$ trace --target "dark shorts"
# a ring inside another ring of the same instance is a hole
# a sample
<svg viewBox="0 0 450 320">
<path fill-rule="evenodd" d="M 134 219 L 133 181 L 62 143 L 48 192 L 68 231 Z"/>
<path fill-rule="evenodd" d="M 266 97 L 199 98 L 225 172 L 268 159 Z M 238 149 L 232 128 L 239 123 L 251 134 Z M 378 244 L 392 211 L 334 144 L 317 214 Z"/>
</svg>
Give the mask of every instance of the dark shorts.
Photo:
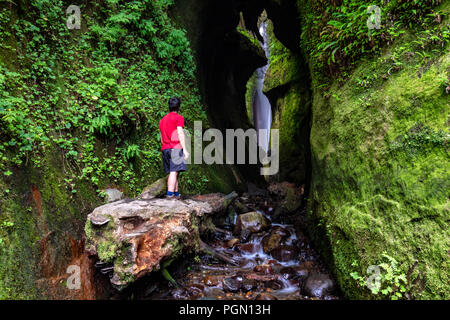
<svg viewBox="0 0 450 320">
<path fill-rule="evenodd" d="M 181 149 L 165 149 L 167 150 L 162 150 L 163 166 L 166 173 L 175 172 L 181 172 L 186 171 L 186 165 L 183 154 L 183 150 Z"/>
</svg>

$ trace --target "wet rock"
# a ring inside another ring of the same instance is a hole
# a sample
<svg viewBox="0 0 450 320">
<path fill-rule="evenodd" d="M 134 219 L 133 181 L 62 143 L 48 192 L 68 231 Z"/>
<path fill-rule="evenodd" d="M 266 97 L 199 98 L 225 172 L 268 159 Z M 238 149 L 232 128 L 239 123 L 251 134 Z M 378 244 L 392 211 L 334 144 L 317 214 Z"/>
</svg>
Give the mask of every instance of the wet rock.
<svg viewBox="0 0 450 320">
<path fill-rule="evenodd" d="M 283 267 L 279 270 L 279 274 L 285 279 L 291 279 L 295 278 L 297 274 L 296 275 L 296 270 L 292 267 Z"/>
<path fill-rule="evenodd" d="M 236 238 L 234 238 L 226 242 L 226 246 L 227 248 L 231 248 L 235 246 L 237 244 L 239 244 L 240 240 Z"/>
<path fill-rule="evenodd" d="M 308 261 L 304 262 L 297 267 L 300 269 L 304 269 L 311 273 L 311 272 L 318 271 L 317 267 L 313 261 Z"/>
<path fill-rule="evenodd" d="M 297 266 L 292 268 L 294 272 L 295 278 L 302 280 L 306 279 L 310 273 L 310 270 L 304 267 L 300 266 Z"/>
<path fill-rule="evenodd" d="M 236 195 L 211 194 L 202 196 L 200 200 L 189 199 L 181 201 L 167 199 L 135 200 L 123 200 L 101 206 L 95 209 L 88 217 L 86 228 L 86 251 L 98 256 L 101 261 L 113 264 L 114 270 L 110 282 L 119 290 L 123 289 L 136 280 L 160 268 L 161 262 L 177 258 L 182 254 L 195 251 L 199 247 L 198 242 L 200 230 L 195 224 L 206 225 L 212 214 L 225 211 L 230 202 Z M 106 219 L 110 222 L 103 224 Z"/>
<path fill-rule="evenodd" d="M 238 280 L 240 279 L 232 278 L 227 278 L 223 280 L 223 287 L 224 291 L 229 292 L 237 292 L 241 289 L 242 283 L 243 282 Z"/>
<path fill-rule="evenodd" d="M 243 242 L 247 242 L 251 239 L 251 235 L 252 235 L 251 231 L 247 229 L 245 229 L 241 231 L 240 236 L 240 241 Z"/>
<path fill-rule="evenodd" d="M 171 291 L 171 293 L 172 297 L 177 300 L 183 300 L 188 298 L 189 296 L 189 295 L 186 289 L 182 288 L 178 288 Z"/>
<path fill-rule="evenodd" d="M 234 202 L 233 204 L 229 206 L 227 211 L 225 215 L 218 215 L 214 217 L 213 222 L 216 226 L 220 226 L 228 230 L 233 230 L 237 216 L 236 210 L 234 208 Z"/>
<path fill-rule="evenodd" d="M 206 276 L 204 279 L 204 281 L 205 285 L 210 287 L 213 286 L 217 286 L 219 283 L 219 279 L 218 281 L 217 277 L 210 276 Z"/>
<path fill-rule="evenodd" d="M 238 252 L 243 253 L 253 253 L 256 251 L 257 251 L 259 245 L 257 244 L 249 243 L 241 244 L 243 243 L 236 245 L 236 248 Z"/>
<path fill-rule="evenodd" d="M 273 274 L 274 272 L 272 266 L 267 264 L 262 264 L 264 265 L 258 265 L 253 268 L 253 271 L 257 273 L 264 274 Z"/>
<path fill-rule="evenodd" d="M 255 280 L 251 279 L 244 279 L 242 283 L 242 289 L 244 289 L 246 291 L 250 291 L 255 289 L 256 287 L 257 289 L 258 284 Z"/>
<path fill-rule="evenodd" d="M 273 290 L 281 290 L 283 287 L 283 283 L 279 280 L 278 280 L 274 279 L 276 280 L 271 280 L 267 282 L 265 282 L 265 288 L 269 288 Z"/>
<path fill-rule="evenodd" d="M 234 234 L 239 235 L 243 235 L 248 236 L 249 233 L 257 233 L 267 229 L 270 225 L 270 221 L 265 217 L 261 214 L 255 211 L 247 213 L 238 216 L 234 230 Z"/>
<path fill-rule="evenodd" d="M 298 251 L 296 247 L 288 245 L 281 245 L 269 252 L 271 256 L 279 261 L 284 262 L 288 261 L 293 260 L 298 256 Z"/>
<path fill-rule="evenodd" d="M 251 211 L 253 211 L 244 204 L 241 201 L 237 200 L 233 203 L 233 208 L 235 209 L 236 213 L 241 214 L 247 213 Z"/>
<path fill-rule="evenodd" d="M 102 191 L 105 193 L 105 201 L 108 203 L 114 202 L 123 199 L 124 197 L 123 193 L 120 190 L 116 189 L 106 189 Z"/>
<path fill-rule="evenodd" d="M 279 263 L 280 262 L 274 259 L 270 259 L 266 261 L 266 264 L 273 266 L 281 266 L 281 264 Z"/>
<path fill-rule="evenodd" d="M 199 296 L 203 294 L 203 290 L 197 286 L 191 286 L 186 289 L 188 296 Z"/>
<path fill-rule="evenodd" d="M 299 209 L 302 203 L 304 191 L 304 186 L 298 187 L 295 184 L 287 182 L 282 182 L 280 183 L 271 184 L 268 189 L 271 195 L 275 196 L 278 200 L 279 204 L 275 210 L 274 216 L 278 216 L 281 214 L 291 213 Z"/>
<path fill-rule="evenodd" d="M 281 242 L 283 239 L 283 238 L 280 234 L 274 233 L 271 232 L 271 233 L 263 237 L 262 241 L 261 242 L 263 247 L 263 251 L 266 253 L 268 253 L 270 252 L 279 246 L 280 246 Z"/>
<path fill-rule="evenodd" d="M 201 291 L 203 291 L 205 289 L 204 285 L 197 283 L 193 284 L 192 283 L 191 287 L 194 287 L 200 290 Z"/>
<path fill-rule="evenodd" d="M 281 236 L 283 240 L 285 240 L 291 236 L 291 235 L 290 231 L 285 228 L 284 228 L 280 226 L 273 226 L 271 230 L 271 233 L 280 235 Z"/>
<path fill-rule="evenodd" d="M 248 183 L 248 195 L 251 196 L 257 196 L 266 197 L 268 194 L 267 190 L 257 187 L 256 185 L 252 183 Z"/>
<path fill-rule="evenodd" d="M 138 199 L 145 200 L 153 199 L 153 198 L 165 195 L 167 191 L 167 176 L 156 181 L 149 186 L 145 188 L 144 189 L 142 193 L 138 196 Z"/>
<path fill-rule="evenodd" d="M 319 298 L 323 298 L 324 296 L 331 295 L 335 290 L 335 285 L 332 279 L 326 274 L 316 273 L 309 275 L 305 282 L 304 287 L 304 294 L 310 296 Z"/>
<path fill-rule="evenodd" d="M 255 297 L 255 300 L 279 300 L 276 297 L 268 293 L 264 292 L 259 294 Z"/>
</svg>

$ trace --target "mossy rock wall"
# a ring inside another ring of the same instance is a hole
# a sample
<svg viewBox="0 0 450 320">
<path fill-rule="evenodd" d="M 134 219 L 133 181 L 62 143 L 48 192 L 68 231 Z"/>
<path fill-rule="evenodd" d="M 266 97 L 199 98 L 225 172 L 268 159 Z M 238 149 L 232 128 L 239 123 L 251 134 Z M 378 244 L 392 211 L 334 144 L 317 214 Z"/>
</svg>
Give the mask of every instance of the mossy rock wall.
<svg viewBox="0 0 450 320">
<path fill-rule="evenodd" d="M 308 180 L 309 174 L 309 140 L 311 99 L 309 73 L 308 67 L 304 62 L 302 57 L 286 48 L 275 36 L 273 32 L 273 24 L 269 20 L 267 30 L 269 37 L 269 45 L 270 51 L 269 66 L 265 78 L 263 90 L 270 100 L 272 108 L 272 129 L 279 129 L 280 171 L 276 178 L 280 181 L 288 181 L 303 184 Z"/>
<path fill-rule="evenodd" d="M 88 183 L 81 183 L 78 187 L 79 191 L 75 194 L 67 191 L 64 181 L 65 173 L 57 152 L 53 149 L 47 153 L 42 162 L 40 169 L 29 166 L 15 169 L 12 175 L 0 183 L 4 195 L 0 204 L 1 222 L 2 226 L 0 236 L 2 240 L 0 260 L 0 299 L 11 299 L 64 298 L 64 296 L 53 296 L 54 292 L 67 292 L 65 280 L 67 268 L 70 262 L 78 258 L 82 249 L 82 238 L 85 216 L 96 206 L 101 204 L 101 200 L 97 195 L 95 189 Z M 81 299 L 81 294 L 76 297 Z"/>
<path fill-rule="evenodd" d="M 202 120 L 206 128 L 208 123 L 195 78 L 195 64 L 184 30 L 166 14 L 173 1 L 106 1 L 104 5 L 96 2 L 81 4 L 81 30 L 69 30 L 66 25 L 65 9 L 70 5 L 58 0 L 39 0 L 0 4 L 0 189 L 0 299 L 59 298 L 89 298 L 66 290 L 67 266 L 83 254 L 83 228 L 87 214 L 103 202 L 100 190 L 108 188 L 118 188 L 128 197 L 135 197 L 147 186 L 165 175 L 162 168 L 158 120 L 167 113 L 167 99 L 174 94 L 182 98 L 182 112 L 191 131 L 195 120 Z M 182 194 L 192 194 L 212 192 L 231 192 L 239 176 L 223 166 L 192 165 L 181 178 L 180 186 Z"/>
<path fill-rule="evenodd" d="M 311 142 L 312 164 L 312 182 L 309 203 L 309 216 L 315 225 L 312 232 L 336 273 L 338 281 L 344 293 L 351 298 L 385 298 L 390 295 L 372 295 L 365 286 L 354 279 L 360 276 L 365 279 L 371 275 L 366 272 L 367 267 L 385 262 L 383 252 L 399 263 L 398 273 L 409 277 L 407 286 L 411 297 L 419 299 L 450 299 L 449 276 L 449 218 L 450 162 L 448 144 L 448 129 L 450 97 L 439 80 L 450 76 L 450 55 L 447 48 L 423 68 L 413 60 L 404 63 L 402 68 L 382 80 L 381 75 L 392 52 L 405 41 L 413 41 L 415 36 L 407 36 L 380 57 L 361 62 L 345 82 L 334 81 L 328 90 L 313 88 Z M 362 84 L 360 78 L 378 73 L 378 81 Z M 390 281 L 381 284 L 386 288 Z"/>
</svg>

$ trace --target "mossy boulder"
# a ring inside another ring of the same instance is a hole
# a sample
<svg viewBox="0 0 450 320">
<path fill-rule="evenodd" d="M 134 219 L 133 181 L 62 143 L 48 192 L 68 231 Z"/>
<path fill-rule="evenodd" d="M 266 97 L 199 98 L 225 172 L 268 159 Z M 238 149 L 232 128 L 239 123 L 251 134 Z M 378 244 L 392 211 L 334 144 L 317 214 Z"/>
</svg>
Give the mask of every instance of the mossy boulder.
<svg viewBox="0 0 450 320">
<path fill-rule="evenodd" d="M 90 255 L 97 255 L 102 263 L 112 265 L 111 284 L 121 291 L 136 280 L 150 273 L 161 269 L 164 262 L 176 259 L 183 254 L 196 252 L 199 246 L 200 233 L 207 232 L 205 226 L 209 226 L 212 214 L 224 212 L 237 195 L 235 192 L 227 196 L 220 194 L 214 194 L 204 195 L 182 201 L 174 199 L 124 200 L 104 205 L 97 208 L 88 216 L 85 229 L 87 239 L 86 250 Z"/>
<path fill-rule="evenodd" d="M 258 212 L 252 211 L 238 216 L 236 222 L 233 232 L 237 235 L 239 235 L 243 238 L 247 238 L 250 234 L 260 232 L 265 230 L 270 227 L 270 222 L 265 216 Z"/>
<path fill-rule="evenodd" d="M 328 253 L 328 262 L 334 266 L 339 284 L 349 298 L 386 298 L 390 295 L 374 295 L 356 279 L 369 277 L 366 271 L 368 267 L 386 262 L 383 253 L 395 266 L 395 272 L 407 278 L 407 293 L 398 293 L 403 297 L 422 299 L 450 299 L 449 264 L 450 236 L 449 219 L 450 161 L 448 146 L 448 115 L 450 100 L 437 79 L 448 78 L 450 67 L 450 55 L 447 49 L 424 68 L 419 63 L 412 61 L 386 78 L 368 85 L 360 82 L 362 76 L 383 71 L 383 61 L 389 60 L 396 45 L 384 55 L 359 64 L 345 83 L 334 81 L 328 91 L 314 87 L 312 111 L 313 115 L 311 134 L 312 168 L 313 172 L 309 205 L 309 219 L 316 227 L 310 229 L 323 251 Z M 387 280 L 382 284 L 383 288 L 395 286 Z"/>
</svg>

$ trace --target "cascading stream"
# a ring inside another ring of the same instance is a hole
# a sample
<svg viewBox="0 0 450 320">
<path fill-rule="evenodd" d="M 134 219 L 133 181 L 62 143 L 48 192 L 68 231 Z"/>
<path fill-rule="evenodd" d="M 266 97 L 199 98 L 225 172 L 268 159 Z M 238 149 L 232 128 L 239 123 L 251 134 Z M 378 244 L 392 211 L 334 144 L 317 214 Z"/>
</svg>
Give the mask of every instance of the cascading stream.
<svg viewBox="0 0 450 320">
<path fill-rule="evenodd" d="M 270 138 L 270 131 L 272 119 L 272 112 L 269 100 L 263 92 L 263 88 L 265 77 L 269 64 L 267 65 L 256 70 L 256 83 L 253 95 L 252 103 L 253 115 L 253 122 L 256 130 L 265 130 L 261 132 L 264 134 L 258 134 L 258 145 L 266 152 L 268 151 Z M 261 44 L 265 52 L 266 57 L 269 58 L 270 54 L 268 43 L 269 43 L 268 35 L 266 31 L 267 27 L 267 20 L 260 23 L 259 31 L 264 40 Z"/>
<path fill-rule="evenodd" d="M 144 299 L 193 300 L 199 299 L 206 300 L 302 300 L 322 298 L 327 299 L 339 299 L 334 289 L 334 284 L 317 254 L 309 245 L 309 240 L 301 230 L 297 230 L 293 225 L 294 220 L 277 223 L 274 216 L 277 203 L 274 199 L 268 196 L 247 195 L 237 198 L 240 210 L 251 211 L 239 215 L 249 215 L 257 219 L 254 214 L 261 215 L 264 219 L 251 222 L 247 220 L 247 227 L 256 229 L 250 234 L 236 227 L 240 223 L 232 218 L 238 216 L 233 206 L 226 218 L 218 218 L 216 233 L 208 238 L 208 245 L 223 256 L 229 257 L 236 264 L 227 264 L 208 255 L 201 255 L 195 264 L 189 264 L 188 271 L 181 267 L 176 277 L 179 287 L 168 288 L 155 285 L 143 288 L 142 292 L 155 291 L 151 295 L 147 295 Z M 263 225 L 259 223 L 264 220 Z"/>
</svg>

